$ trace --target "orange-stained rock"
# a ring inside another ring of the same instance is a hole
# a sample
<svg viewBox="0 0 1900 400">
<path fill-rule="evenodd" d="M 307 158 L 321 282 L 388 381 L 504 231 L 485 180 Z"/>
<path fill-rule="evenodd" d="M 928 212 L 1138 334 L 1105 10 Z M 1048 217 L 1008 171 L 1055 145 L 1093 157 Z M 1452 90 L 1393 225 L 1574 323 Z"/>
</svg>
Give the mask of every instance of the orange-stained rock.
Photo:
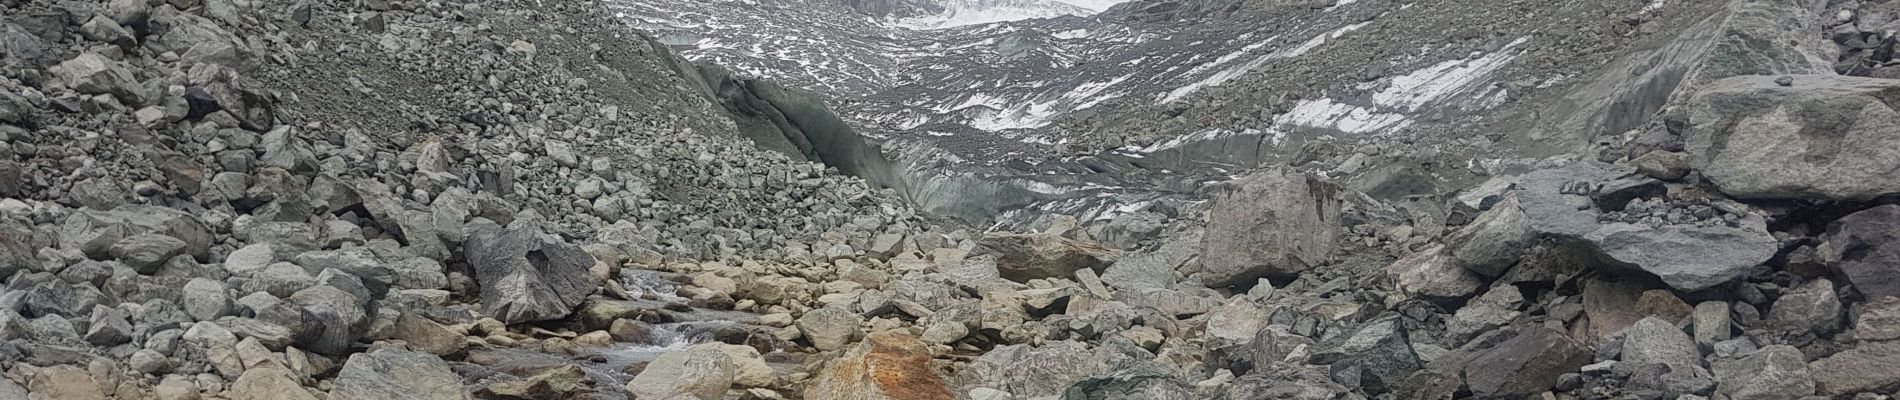
<svg viewBox="0 0 1900 400">
<path fill-rule="evenodd" d="M 955 400 L 954 395 L 932 365 L 930 352 L 920 340 L 905 334 L 896 332 L 881 332 L 867 336 L 865 340 L 850 347 L 843 356 L 828 362 L 811 381 L 805 392 L 805 398 L 814 399 L 849 400 Z"/>
</svg>

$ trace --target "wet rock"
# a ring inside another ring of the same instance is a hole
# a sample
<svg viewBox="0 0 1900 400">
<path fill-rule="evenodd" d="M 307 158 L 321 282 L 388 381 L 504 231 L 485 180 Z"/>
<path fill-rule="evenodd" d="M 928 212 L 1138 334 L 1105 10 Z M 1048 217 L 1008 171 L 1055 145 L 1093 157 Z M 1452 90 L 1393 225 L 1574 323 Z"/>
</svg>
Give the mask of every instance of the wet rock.
<svg viewBox="0 0 1900 400">
<path fill-rule="evenodd" d="M 715 400 L 723 398 L 725 393 L 732 385 L 735 372 L 729 356 L 717 350 L 709 348 L 695 348 L 666 353 L 653 361 L 626 385 L 626 389 L 637 399 L 666 399 L 686 396 L 703 400 Z"/>
<path fill-rule="evenodd" d="M 1900 383 L 1900 370 L 1889 366 L 1900 364 L 1900 342 L 1865 342 L 1858 346 L 1809 363 L 1810 372 L 1820 394 L 1836 396 L 1880 390 Z"/>
<path fill-rule="evenodd" d="M 466 400 L 470 398 L 461 384 L 459 377 L 452 372 L 444 361 L 434 355 L 390 348 L 382 348 L 370 352 L 351 355 L 343 365 L 334 380 L 334 387 L 329 393 L 325 400 L 373 400 L 398 398 L 426 400 Z"/>
<path fill-rule="evenodd" d="M 1868 209 L 1845 216 L 1829 225 L 1824 236 L 1825 244 L 1819 251 L 1825 259 L 1831 261 L 1854 287 L 1861 293 L 1870 297 L 1891 296 L 1900 296 L 1900 205 L 1887 205 Z"/>
<path fill-rule="evenodd" d="M 1459 264 L 1440 247 L 1432 247 L 1400 259 L 1386 268 L 1385 273 L 1402 293 L 1413 296 L 1435 299 L 1449 299 L 1466 297 L 1475 293 L 1485 284 L 1480 276 Z"/>
<path fill-rule="evenodd" d="M 1183 380 L 1167 368 L 1153 363 L 1142 363 L 1131 367 L 1121 368 L 1107 374 L 1091 377 L 1069 386 L 1062 396 L 1061 400 L 1186 400 L 1198 398 L 1193 386 Z"/>
<path fill-rule="evenodd" d="M 1076 271 L 1083 269 L 1100 270 L 1106 267 L 1121 255 L 1119 251 L 1092 243 L 1079 241 L 1049 234 L 1021 234 L 993 233 L 984 235 L 977 243 L 978 254 L 997 253 L 996 266 L 1001 277 L 1022 283 L 1033 279 L 1073 277 Z"/>
<path fill-rule="evenodd" d="M 1222 287 L 1253 282 L 1262 276 L 1285 276 L 1295 274 L 1325 263 L 1334 246 L 1339 230 L 1340 195 L 1338 187 L 1317 177 L 1288 169 L 1281 168 L 1252 174 L 1233 181 L 1229 188 L 1216 195 L 1201 246 L 1201 280 L 1209 286 Z"/>
<path fill-rule="evenodd" d="M 1560 375 L 1576 371 L 1591 360 L 1592 353 L 1589 348 L 1561 333 L 1547 328 L 1532 326 L 1520 330 L 1517 335 L 1491 348 L 1475 354 L 1462 368 L 1465 381 L 1474 394 L 1484 397 L 1513 398 L 1533 395 L 1550 390 Z"/>
<path fill-rule="evenodd" d="M 507 399 L 542 400 L 557 400 L 570 398 L 586 390 L 587 372 L 577 366 L 563 365 L 523 378 L 494 384 L 482 389 L 480 395 L 488 397 L 497 397 Z"/>
<path fill-rule="evenodd" d="M 1712 362 L 1711 369 L 1718 383 L 1716 391 L 1733 400 L 1755 400 L 1794 399 L 1814 394 L 1815 386 L 1805 357 L 1799 349 L 1784 344 L 1765 347 L 1751 355 L 1738 360 L 1717 360 Z"/>
<path fill-rule="evenodd" d="M 950 400 L 956 398 L 932 365 L 930 352 L 923 343 L 907 335 L 894 332 L 881 332 L 867 336 L 863 342 L 854 345 L 841 356 L 827 363 L 816 372 L 804 391 L 805 398 L 855 399 L 874 400 L 887 399 Z"/>
<path fill-rule="evenodd" d="M 588 270 L 595 262 L 594 257 L 578 247 L 553 238 L 544 238 L 529 230 L 477 231 L 466 246 L 470 266 L 481 287 L 483 314 L 509 324 L 553 319 L 566 316 L 594 290 L 595 285 Z"/>
<path fill-rule="evenodd" d="M 1817 279 L 1799 285 L 1784 293 L 1773 305 L 1766 317 L 1770 321 L 1782 326 L 1802 329 L 1823 335 L 1830 334 L 1838 330 L 1841 324 L 1842 305 L 1836 293 L 1832 282 L 1826 279 Z"/>
<path fill-rule="evenodd" d="M 1695 167 L 1726 194 L 1743 199 L 1865 200 L 1887 194 L 1900 193 L 1900 175 L 1889 171 L 1900 170 L 1900 157 L 1891 151 L 1900 140 L 1899 116 L 1889 105 L 1900 80 L 1827 75 L 1796 75 L 1792 86 L 1776 85 L 1774 76 L 1740 76 L 1712 82 L 1686 103 L 1690 126 L 1685 135 L 1685 148 L 1694 158 Z"/>
<path fill-rule="evenodd" d="M 855 314 L 837 307 L 827 307 L 809 311 L 797 320 L 796 325 L 806 338 L 812 343 L 813 347 L 821 351 L 841 349 L 852 341 L 863 335 L 862 320 Z"/>
</svg>

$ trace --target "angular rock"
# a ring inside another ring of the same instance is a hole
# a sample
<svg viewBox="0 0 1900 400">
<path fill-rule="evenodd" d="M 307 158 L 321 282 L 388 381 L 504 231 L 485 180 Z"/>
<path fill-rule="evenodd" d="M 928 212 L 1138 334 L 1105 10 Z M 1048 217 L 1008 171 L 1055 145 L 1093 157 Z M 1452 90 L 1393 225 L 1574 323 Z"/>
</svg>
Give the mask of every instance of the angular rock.
<svg viewBox="0 0 1900 400">
<path fill-rule="evenodd" d="M 450 355 L 461 351 L 466 344 L 465 335 L 457 332 L 432 320 L 413 313 L 403 313 L 398 319 L 391 331 L 391 338 L 402 340 L 407 343 L 411 349 L 435 355 Z"/>
<path fill-rule="evenodd" d="M 214 320 L 229 313 L 231 305 L 224 283 L 204 278 L 195 278 L 185 284 L 180 296 L 182 309 L 198 321 L 207 321 Z"/>
<path fill-rule="evenodd" d="M 37 394 L 47 399 L 70 400 L 104 400 L 108 399 L 103 389 L 92 378 L 86 371 L 74 366 L 62 365 L 47 368 L 40 370 L 27 381 L 27 391 L 32 394 Z"/>
<path fill-rule="evenodd" d="M 1386 267 L 1385 273 L 1401 293 L 1431 299 L 1454 299 L 1472 295 L 1484 285 L 1482 278 L 1471 270 L 1462 266 L 1441 247 L 1435 246 L 1405 257 Z"/>
<path fill-rule="evenodd" d="M 318 400 L 316 396 L 312 395 L 302 387 L 287 369 L 277 368 L 254 368 L 247 371 L 230 385 L 225 394 L 231 400 Z"/>
<path fill-rule="evenodd" d="M 1900 340 L 1900 297 L 1884 297 L 1862 304 L 1859 308 L 1859 313 L 1855 318 L 1855 337 L 1861 340 L 1872 341 L 1883 341 Z"/>
<path fill-rule="evenodd" d="M 1694 332 L 1694 337 L 1698 345 L 1710 345 L 1730 339 L 1732 335 L 1732 321 L 1729 303 L 1720 301 L 1708 301 L 1695 305 L 1692 316 L 1692 324 Z"/>
<path fill-rule="evenodd" d="M 1674 288 L 1687 291 L 1704 289 L 1739 278 L 1750 269 L 1767 261 L 1774 256 L 1779 243 L 1767 231 L 1761 220 L 1745 220 L 1743 227 L 1709 226 L 1669 226 L 1654 228 L 1629 224 L 1609 224 L 1590 236 L 1601 252 L 1614 261 L 1652 273 Z"/>
<path fill-rule="evenodd" d="M 1886 205 L 1868 209 L 1845 216 L 1829 225 L 1823 238 L 1826 242 L 1819 251 L 1824 259 L 1833 264 L 1859 292 L 1871 298 L 1886 296 L 1900 297 L 1900 205 Z"/>
<path fill-rule="evenodd" d="M 678 350 L 664 354 L 653 361 L 624 387 L 637 399 L 657 399 L 696 398 L 702 400 L 717 400 L 723 398 L 725 393 L 732 385 L 735 372 L 729 357 L 720 351 L 708 348 Z"/>
<path fill-rule="evenodd" d="M 1382 393 L 1399 390 L 1409 376 L 1423 367 L 1414 351 L 1398 313 L 1390 313 L 1367 322 L 1352 334 L 1339 336 L 1320 343 L 1308 361 L 1314 364 L 1332 364 L 1357 369 L 1358 385 L 1370 393 Z"/>
<path fill-rule="evenodd" d="M 867 337 L 865 341 L 854 345 L 841 356 L 828 362 L 816 372 L 804 392 L 805 398 L 881 400 L 916 399 L 921 400 L 951 400 L 956 398 L 931 364 L 931 352 L 917 339 L 895 332 L 881 332 Z"/>
<path fill-rule="evenodd" d="M 1067 386 L 1093 375 L 1107 372 L 1109 365 L 1091 352 L 1085 344 L 1072 341 L 1054 341 L 1037 346 L 1021 345 L 1000 346 L 980 356 L 966 368 L 959 371 L 955 379 L 960 390 L 982 387 L 1001 390 L 1016 395 L 1019 399 L 1061 395 Z"/>
<path fill-rule="evenodd" d="M 1824 279 L 1817 279 L 1799 285 L 1786 292 L 1775 302 L 1766 316 L 1768 320 L 1783 326 L 1806 330 L 1823 335 L 1830 334 L 1840 329 L 1841 321 L 1842 305 L 1831 281 Z"/>
<path fill-rule="evenodd" d="M 500 231 L 487 230 L 475 233 L 465 246 L 469 263 L 481 288 L 483 314 L 509 324 L 553 319 L 568 316 L 596 287 L 588 270 L 595 262 L 593 256 L 576 246 L 551 238 L 545 238 L 530 230 L 512 230 Z"/>
<path fill-rule="evenodd" d="M 1640 320 L 1623 331 L 1624 339 L 1622 351 L 1622 362 L 1634 365 L 1661 364 L 1667 366 L 1671 372 L 1692 373 L 1703 371 L 1700 354 L 1693 340 L 1674 324 L 1654 316 Z"/>
<path fill-rule="evenodd" d="M 586 372 L 579 367 L 572 365 L 563 365 L 520 379 L 502 382 L 487 386 L 481 390 L 480 394 L 487 397 L 511 399 L 546 400 L 554 400 L 567 399 L 579 394 L 586 388 Z"/>
<path fill-rule="evenodd" d="M 1865 200 L 1900 192 L 1900 115 L 1889 105 L 1900 93 L 1900 80 L 1828 75 L 1794 75 L 1792 85 L 1778 85 L 1776 76 L 1738 76 L 1712 82 L 1687 101 L 1686 108 L 1690 126 L 1685 135 L 1685 148 L 1694 158 L 1694 167 L 1726 194 L 1743 199 Z"/>
<path fill-rule="evenodd" d="M 1195 388 L 1166 367 L 1152 363 L 1142 363 L 1129 367 L 1120 368 L 1108 374 L 1091 377 L 1068 387 L 1061 399 L 1066 400 L 1184 400 L 1197 399 Z"/>
<path fill-rule="evenodd" d="M 1447 250 L 1457 263 L 1465 268 L 1486 276 L 1502 276 L 1519 258 L 1535 237 L 1531 230 L 1528 218 L 1514 196 L 1505 196 L 1502 200 L 1477 217 L 1473 222 L 1446 237 Z"/>
<path fill-rule="evenodd" d="M 1862 343 L 1861 345 L 1809 363 L 1809 369 L 1820 395 L 1839 396 L 1885 389 L 1900 384 L 1900 368 L 1892 368 L 1893 365 L 1900 365 L 1900 341 Z"/>
<path fill-rule="evenodd" d="M 1339 232 L 1340 188 L 1317 177 L 1285 168 L 1278 168 L 1251 174 L 1235 180 L 1230 188 L 1216 195 L 1201 245 L 1201 278 L 1208 286 L 1221 287 L 1254 282 L 1262 276 L 1286 276 L 1299 273 L 1325 262 L 1335 246 L 1335 239 Z"/>
<path fill-rule="evenodd" d="M 301 312 L 305 314 L 300 324 L 295 327 L 304 333 L 297 336 L 299 347 L 318 353 L 334 355 L 348 354 L 350 347 L 367 332 L 372 321 L 370 310 L 365 309 L 368 300 L 351 294 L 342 289 L 327 285 L 317 285 L 297 292 L 286 299 L 288 303 L 301 308 Z"/>
<path fill-rule="evenodd" d="M 334 381 L 334 387 L 329 393 L 325 400 L 378 400 L 395 398 L 425 400 L 466 400 L 470 399 L 458 376 L 450 370 L 447 363 L 434 355 L 389 348 L 383 348 L 371 352 L 354 354 L 343 364 Z"/>
<path fill-rule="evenodd" d="M 1763 348 L 1753 354 L 1738 360 L 1717 360 L 1712 362 L 1711 369 L 1718 383 L 1716 391 L 1733 400 L 1757 400 L 1796 399 L 1815 394 L 1816 389 L 1805 357 L 1799 349 L 1785 345 L 1771 345 Z"/>
<path fill-rule="evenodd" d="M 813 347 L 821 351 L 840 349 L 864 334 L 861 319 L 854 313 L 835 307 L 826 307 L 809 311 L 796 321 L 796 325 L 807 340 L 811 341 Z"/>
<path fill-rule="evenodd" d="M 1574 372 L 1591 361 L 1592 353 L 1589 348 L 1557 331 L 1538 326 L 1531 326 L 1520 330 L 1517 335 L 1491 348 L 1476 354 L 1463 367 L 1464 379 L 1474 394 L 1482 397 L 1513 398 L 1529 396 L 1548 391 L 1562 374 Z"/>
<path fill-rule="evenodd" d="M 1035 279 L 1072 277 L 1078 269 L 1102 270 L 1120 256 L 1120 252 L 1094 243 L 1084 242 L 1048 234 L 1023 234 L 993 233 L 984 235 L 977 243 L 979 254 L 994 253 L 1000 255 L 996 260 L 996 267 L 1002 278 L 1023 282 Z"/>
</svg>

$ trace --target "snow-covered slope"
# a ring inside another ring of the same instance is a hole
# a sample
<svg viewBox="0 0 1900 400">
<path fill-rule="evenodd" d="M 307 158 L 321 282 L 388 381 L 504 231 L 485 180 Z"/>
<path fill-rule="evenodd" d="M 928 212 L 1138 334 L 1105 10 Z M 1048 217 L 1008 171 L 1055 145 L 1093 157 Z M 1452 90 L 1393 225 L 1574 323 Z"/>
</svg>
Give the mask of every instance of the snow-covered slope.
<svg viewBox="0 0 1900 400">
<path fill-rule="evenodd" d="M 1342 144 L 1427 140 L 1431 154 L 1487 154 L 1469 131 L 1524 108 L 1513 102 L 1528 96 L 1553 96 L 1557 88 L 1607 62 L 1605 52 L 1663 35 L 1708 15 L 1709 0 L 1653 6 L 1643 1 L 1584 2 L 1510 9 L 1487 0 L 1308 0 L 1269 2 L 1238 0 L 1151 0 L 1062 3 L 1046 0 L 934 0 L 943 13 L 903 18 L 870 15 L 847 8 L 789 0 L 627 0 L 616 7 L 633 24 L 668 38 L 681 54 L 831 95 L 831 106 L 894 159 L 919 169 L 917 180 L 969 175 L 1010 186 L 1039 204 L 1196 189 L 1235 170 L 1319 155 L 1299 154 L 1315 140 Z M 1124 209 L 1128 204 L 1119 200 L 1074 206 L 1102 210 Z"/>
</svg>

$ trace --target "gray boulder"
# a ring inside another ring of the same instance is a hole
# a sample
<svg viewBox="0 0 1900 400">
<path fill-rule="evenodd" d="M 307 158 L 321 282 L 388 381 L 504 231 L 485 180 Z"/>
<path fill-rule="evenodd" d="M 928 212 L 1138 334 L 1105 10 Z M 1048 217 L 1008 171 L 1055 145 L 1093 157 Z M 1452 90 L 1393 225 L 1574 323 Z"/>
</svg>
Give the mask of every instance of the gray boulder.
<svg viewBox="0 0 1900 400">
<path fill-rule="evenodd" d="M 996 267 L 1000 277 L 1019 282 L 1048 278 L 1070 278 L 1080 269 L 1102 270 L 1120 256 L 1119 251 L 1093 243 L 1075 240 L 1051 234 L 1026 234 L 993 233 L 985 235 L 977 241 L 976 255 L 993 253 L 997 254 Z"/>
<path fill-rule="evenodd" d="M 1638 366 L 1650 364 L 1660 364 L 1666 366 L 1673 372 L 1694 374 L 1698 371 L 1707 371 L 1702 368 L 1700 354 L 1691 337 L 1674 324 L 1657 317 L 1650 317 L 1640 320 L 1623 331 L 1624 341 L 1622 352 L 1622 362 Z"/>
<path fill-rule="evenodd" d="M 637 399 L 687 399 L 714 400 L 721 399 L 732 385 L 736 370 L 729 356 L 715 349 L 700 347 L 666 353 L 653 361 L 624 387 Z"/>
<path fill-rule="evenodd" d="M 305 325 L 300 327 L 306 334 L 300 335 L 298 343 L 302 348 L 319 353 L 335 355 L 347 354 L 351 346 L 367 332 L 372 319 L 365 300 L 333 286 L 319 285 L 298 291 L 287 298 L 288 302 L 302 308 L 313 320 L 304 321 Z"/>
<path fill-rule="evenodd" d="M 1133 366 L 1121 368 L 1107 374 L 1094 376 L 1071 385 L 1063 393 L 1061 400 L 1183 400 L 1198 399 L 1194 387 L 1168 368 L 1154 363 L 1140 363 Z"/>
<path fill-rule="evenodd" d="M 1324 263 L 1336 245 L 1335 240 L 1339 232 L 1340 188 L 1315 176 L 1283 167 L 1254 173 L 1237 179 L 1215 197 L 1201 245 L 1201 280 L 1211 287 L 1222 287 L 1255 282 L 1259 277 L 1293 275 Z"/>
<path fill-rule="evenodd" d="M 1826 279 L 1817 279 L 1799 285 L 1787 291 L 1775 302 L 1767 315 L 1766 319 L 1781 326 L 1808 331 L 1823 335 L 1832 333 L 1838 330 L 1842 321 L 1841 315 L 1843 308 L 1832 282 Z"/>
<path fill-rule="evenodd" d="M 1385 269 L 1385 273 L 1400 292 L 1407 295 L 1432 299 L 1449 299 L 1470 296 L 1485 285 L 1483 279 L 1471 270 L 1462 266 L 1446 253 L 1441 246 L 1435 246 L 1397 260 Z"/>
<path fill-rule="evenodd" d="M 227 294 L 225 285 L 221 282 L 203 278 L 193 278 L 183 287 L 180 297 L 180 303 L 185 312 L 198 321 L 210 321 L 227 314 L 231 308 L 231 302 Z"/>
<path fill-rule="evenodd" d="M 61 223 L 58 232 L 59 247 L 65 249 L 77 249 L 96 259 L 105 259 L 111 256 L 111 246 L 128 237 L 144 234 L 155 234 L 167 236 L 186 243 L 182 253 L 193 256 L 200 261 L 208 261 L 209 249 L 215 239 L 207 225 L 191 214 L 178 210 L 155 206 L 127 205 L 117 207 L 110 211 L 83 209 L 69 216 Z"/>
<path fill-rule="evenodd" d="M 841 349 L 852 341 L 862 336 L 864 332 L 861 319 L 855 314 L 837 307 L 827 307 L 808 311 L 796 321 L 796 326 L 816 349 L 823 351 Z"/>
<path fill-rule="evenodd" d="M 1863 200 L 1900 192 L 1900 142 L 1900 115 L 1889 104 L 1900 99 L 1900 80 L 1827 75 L 1795 75 L 1791 86 L 1778 84 L 1776 76 L 1740 76 L 1712 82 L 1686 104 L 1690 127 L 1685 134 L 1685 148 L 1693 157 L 1694 167 L 1732 197 L 1747 199 Z"/>
<path fill-rule="evenodd" d="M 1423 366 L 1414 352 L 1399 313 L 1390 313 L 1367 322 L 1352 334 L 1336 336 L 1320 343 L 1307 361 L 1313 364 L 1333 364 L 1335 371 L 1357 369 L 1358 380 L 1357 385 L 1374 394 L 1400 390 L 1406 379 Z"/>
<path fill-rule="evenodd" d="M 1759 400 L 1796 399 L 1815 394 L 1816 389 L 1805 356 L 1798 348 L 1785 345 L 1771 345 L 1763 348 L 1753 354 L 1738 360 L 1717 360 L 1712 362 L 1712 371 L 1717 382 L 1717 391 L 1732 400 Z"/>
<path fill-rule="evenodd" d="M 1473 393 L 1481 397 L 1518 398 L 1530 396 L 1550 390 L 1561 374 L 1574 372 L 1591 361 L 1592 354 L 1589 348 L 1559 332 L 1539 326 L 1531 326 L 1521 330 L 1513 337 L 1491 348 L 1475 354 L 1463 367 L 1464 379 Z"/>
<path fill-rule="evenodd" d="M 1446 238 L 1445 242 L 1449 244 L 1447 251 L 1457 263 L 1465 268 L 1487 276 L 1501 276 L 1515 263 L 1535 238 L 1527 216 L 1514 196 L 1504 196 L 1503 200 L 1498 202 L 1467 225 Z"/>
<path fill-rule="evenodd" d="M 1810 372 L 1815 381 L 1816 389 L 1822 394 L 1832 396 L 1850 395 L 1855 393 L 1875 391 L 1900 385 L 1900 368 L 1891 367 L 1900 364 L 1900 341 L 1862 343 L 1858 346 L 1809 363 Z"/>
<path fill-rule="evenodd" d="M 555 319 L 569 315 L 597 287 L 588 270 L 595 262 L 594 257 L 578 247 L 551 237 L 544 237 L 530 230 L 491 230 L 476 232 L 465 246 L 470 266 L 481 289 L 483 314 L 509 324 Z"/>
<path fill-rule="evenodd" d="M 182 254 L 188 244 L 181 240 L 168 236 L 156 234 L 140 234 L 127 237 L 116 242 L 109 247 L 109 253 L 115 259 L 143 274 L 151 274 L 157 272 L 158 268 L 173 257 Z"/>
<path fill-rule="evenodd" d="M 1900 205 L 1885 205 L 1850 214 L 1830 224 L 1824 237 L 1825 243 L 1819 251 L 1825 259 L 1833 263 L 1853 286 L 1861 293 L 1873 298 L 1884 296 L 1900 296 Z"/>
<path fill-rule="evenodd" d="M 437 400 L 467 400 L 471 398 L 461 383 L 460 378 L 451 370 L 446 362 L 434 355 L 391 348 L 383 348 L 370 352 L 351 355 L 334 380 L 334 387 L 329 393 L 325 400 L 371 400 L 394 399 Z"/>
</svg>

